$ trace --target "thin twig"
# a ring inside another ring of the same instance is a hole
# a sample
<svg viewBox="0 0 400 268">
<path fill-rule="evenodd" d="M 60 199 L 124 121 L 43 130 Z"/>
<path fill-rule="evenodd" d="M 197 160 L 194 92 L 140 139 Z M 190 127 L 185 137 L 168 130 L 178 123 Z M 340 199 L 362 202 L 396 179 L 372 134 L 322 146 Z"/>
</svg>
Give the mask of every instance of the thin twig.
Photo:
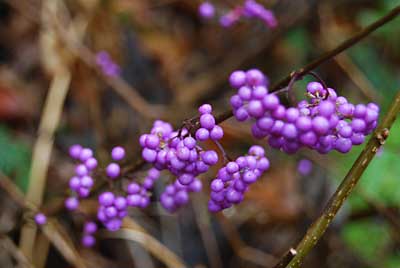
<svg viewBox="0 0 400 268">
<path fill-rule="evenodd" d="M 121 77 L 117 76 L 113 77 L 104 75 L 96 63 L 96 57 L 92 51 L 78 40 L 72 36 L 68 29 L 67 25 L 61 24 L 58 17 L 50 11 L 46 10 L 49 14 L 48 15 L 52 17 L 54 25 L 59 34 L 59 38 L 63 41 L 67 49 L 85 64 L 96 71 L 97 73 L 105 82 L 109 86 L 123 99 L 127 102 L 130 107 L 146 118 L 152 119 L 162 117 L 167 117 L 167 112 L 164 105 L 152 104 L 148 103 L 137 91 L 137 90 Z M 8 0 L 14 8 L 22 13 L 27 19 L 40 24 L 40 20 L 36 17 L 23 11 L 10 0 Z M 33 12 L 35 10 L 34 6 L 27 4 L 29 10 Z"/>
<path fill-rule="evenodd" d="M 287 267 L 293 268 L 300 267 L 303 260 L 310 250 L 315 246 L 317 242 L 322 236 L 347 198 L 352 192 L 357 183 L 380 147 L 384 144 L 389 134 L 389 130 L 396 118 L 396 117 L 400 110 L 400 91 L 399 91 L 393 101 L 387 113 L 382 121 L 353 165 L 329 201 L 321 215 L 310 227 L 305 235 L 296 248 L 297 254 L 289 264 Z"/>
<path fill-rule="evenodd" d="M 280 259 L 279 263 L 278 263 L 272 268 L 285 268 L 292 260 L 297 254 L 297 251 L 294 249 L 292 248 L 288 250 L 284 256 Z"/>
<path fill-rule="evenodd" d="M 153 237 L 147 233 L 139 230 L 125 228 L 121 228 L 116 232 L 111 233 L 111 232 L 100 231 L 99 236 L 105 238 L 109 238 L 129 240 L 137 242 L 150 252 L 167 266 L 171 268 L 182 268 L 187 267 L 182 260 L 171 251 L 166 248 L 166 247 Z"/>
<path fill-rule="evenodd" d="M 353 36 L 342 43 L 334 49 L 327 52 L 312 62 L 296 71 L 295 71 L 300 77 L 306 74 L 310 71 L 341 53 L 342 52 L 356 44 L 364 38 L 379 28 L 397 17 L 400 13 L 400 6 L 397 6 L 384 16 L 368 26 Z M 270 90 L 270 92 L 274 92 L 280 89 L 289 83 L 292 78 L 292 71 L 289 75 L 273 86 Z M 218 124 L 228 119 L 233 116 L 232 110 L 228 110 L 215 117 Z"/>
<path fill-rule="evenodd" d="M 69 87 L 71 76 L 70 72 L 65 69 L 60 69 L 60 71 L 55 74 L 47 97 L 39 129 L 39 135 L 33 149 L 32 164 L 30 172 L 29 184 L 27 194 L 27 198 L 29 202 L 33 203 L 37 206 L 41 205 L 43 197 L 48 169 L 54 140 L 54 135 L 59 123 L 64 102 Z M 32 250 L 34 246 L 36 232 L 36 228 L 27 226 L 21 229 L 21 238 L 20 243 L 21 249 L 30 259 L 32 256 Z"/>
<path fill-rule="evenodd" d="M 204 193 L 194 198 L 198 198 L 191 202 L 194 211 L 195 219 L 201 235 L 206 253 L 210 264 L 210 268 L 218 268 L 223 267 L 223 265 L 216 237 L 211 224 L 211 219 L 210 215 L 207 210 L 207 207 L 205 198 Z"/>
<path fill-rule="evenodd" d="M 50 218 L 48 216 L 48 223 L 42 227 L 43 232 L 51 243 L 57 248 L 62 256 L 72 265 L 79 268 L 85 268 L 86 266 L 83 260 L 80 256 L 66 232 L 64 228 L 58 223 L 56 219 Z M 15 184 L 6 176 L 0 172 L 0 186 L 3 190 L 7 192 L 10 197 L 23 209 L 33 214 L 38 212 L 37 206 L 26 199 L 23 194 Z"/>
<path fill-rule="evenodd" d="M 8 251 L 14 258 L 17 262 L 18 266 L 15 267 L 35 268 L 33 267 L 35 266 L 31 263 L 29 261 L 25 256 L 8 236 L 2 235 L 0 237 L 0 245 L 1 249 L 7 252 Z"/>
<path fill-rule="evenodd" d="M 221 229 L 230 243 L 234 252 L 242 259 L 255 264 L 265 267 L 269 267 L 278 260 L 272 255 L 264 252 L 258 249 L 252 247 L 246 244 L 241 238 L 238 232 L 228 219 L 222 214 L 218 214 L 216 217 L 221 225 L 223 225 Z"/>
<path fill-rule="evenodd" d="M 48 26 L 41 31 L 42 43 L 42 50 L 46 50 L 46 57 L 43 57 L 45 66 L 53 75 L 49 90 L 46 99 L 40 121 L 38 132 L 38 137 L 34 145 L 33 150 L 32 161 L 29 178 L 29 183 L 26 198 L 28 202 L 40 207 L 42 203 L 50 160 L 54 142 L 54 136 L 59 124 L 64 104 L 71 81 L 71 73 L 68 67 L 68 62 L 57 46 L 58 39 L 54 27 L 49 21 L 48 13 L 43 10 L 48 9 L 56 12 L 61 9 L 60 1 L 43 1 L 42 8 L 42 14 L 40 22 Z M 21 229 L 20 244 L 20 250 L 35 264 L 33 251 L 35 244 L 37 229 L 35 225 L 25 224 Z"/>
</svg>

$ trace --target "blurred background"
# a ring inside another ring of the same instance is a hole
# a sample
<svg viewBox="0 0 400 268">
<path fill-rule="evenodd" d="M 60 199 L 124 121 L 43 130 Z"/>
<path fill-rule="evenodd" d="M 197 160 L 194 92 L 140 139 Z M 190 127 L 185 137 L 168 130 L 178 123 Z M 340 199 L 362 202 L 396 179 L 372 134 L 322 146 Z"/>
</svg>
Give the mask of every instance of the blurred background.
<svg viewBox="0 0 400 268">
<path fill-rule="evenodd" d="M 300 240 L 311 223 L 318 215 L 362 149 L 362 144 L 345 155 L 337 153 L 322 155 L 306 150 L 294 155 L 287 155 L 268 147 L 266 142 L 252 139 L 249 125 L 230 119 L 221 124 L 226 134 L 221 143 L 230 156 L 238 157 L 252 144 L 264 145 L 272 167 L 248 193 L 243 203 L 222 213 L 212 214 L 207 211 L 208 189 L 192 195 L 190 205 L 173 214 L 166 213 L 157 203 L 156 197 L 162 190 L 168 175 L 157 186 L 153 203 L 148 209 L 131 211 L 130 218 L 135 229 L 161 244 L 154 244 L 136 237 L 115 239 L 99 233 L 96 246 L 90 250 L 80 246 L 83 216 L 69 213 L 59 208 L 74 166 L 68 156 L 68 147 L 76 142 L 94 149 L 102 165 L 108 161 L 108 152 L 115 145 L 125 146 L 128 154 L 127 164 L 135 163 L 140 156 L 139 135 L 148 131 L 156 118 L 167 120 L 177 126 L 184 120 L 195 115 L 197 107 L 203 103 L 211 103 L 217 113 L 229 109 L 229 97 L 235 92 L 228 85 L 228 76 L 235 69 L 259 68 L 269 77 L 272 84 L 321 55 L 400 4 L 400 0 L 269 0 L 259 1 L 276 14 L 279 24 L 274 30 L 255 20 L 245 20 L 230 28 L 223 28 L 214 20 L 202 20 L 197 13 L 200 0 L 0 0 L 0 170 L 24 192 L 28 189 L 33 150 L 40 156 L 50 155 L 44 174 L 46 180 L 42 206 L 48 214 L 54 216 L 88 267 L 166 267 L 169 254 L 175 254 L 186 267 L 271 267 L 286 251 Z M 389 139 L 368 168 L 356 189 L 317 246 L 307 257 L 303 267 L 400 268 L 400 186 L 400 121 L 393 126 Z M 400 89 L 400 18 L 397 18 L 346 51 L 315 70 L 327 84 L 354 103 L 377 102 L 385 112 L 396 91 Z M 0 188 L 0 249 L 0 267 L 22 267 L 20 252 L 11 245 L 18 245 L 22 223 L 27 222 L 26 214 L 7 192 Z M 33 261 L 36 267 L 75 267 L 57 248 L 39 236 L 35 245 L 38 254 Z M 120 76 L 104 75 L 96 63 L 96 53 L 105 50 L 120 68 Z M 224 13 L 239 1 L 214 0 L 218 12 Z M 306 83 L 313 80 L 308 76 L 295 84 L 294 91 L 299 100 L 303 95 Z M 306 171 L 297 169 L 303 159 L 311 161 L 310 169 Z M 204 185 L 213 178 L 216 170 L 212 170 L 202 178 Z M 89 212 L 95 204 L 89 201 L 84 206 Z M 52 90 L 56 92 L 46 105 L 45 100 Z M 53 130 L 51 136 L 43 139 L 48 130 Z"/>
</svg>

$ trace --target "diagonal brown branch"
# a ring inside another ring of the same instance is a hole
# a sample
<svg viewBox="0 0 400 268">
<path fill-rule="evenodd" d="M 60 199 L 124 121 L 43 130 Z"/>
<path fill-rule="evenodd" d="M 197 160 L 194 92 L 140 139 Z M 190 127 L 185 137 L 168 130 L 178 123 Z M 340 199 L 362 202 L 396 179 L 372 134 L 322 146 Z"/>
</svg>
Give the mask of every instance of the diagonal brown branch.
<svg viewBox="0 0 400 268">
<path fill-rule="evenodd" d="M 385 142 L 389 134 L 389 130 L 394 122 L 400 110 L 400 90 L 399 90 L 382 122 L 378 127 L 357 159 L 329 201 L 319 218 L 311 225 L 306 234 L 297 246 L 296 249 L 297 253 L 286 267 L 294 268 L 299 267 L 305 257 L 316 244 L 325 232 L 348 196 L 352 193 L 352 191 L 378 150 Z"/>
</svg>

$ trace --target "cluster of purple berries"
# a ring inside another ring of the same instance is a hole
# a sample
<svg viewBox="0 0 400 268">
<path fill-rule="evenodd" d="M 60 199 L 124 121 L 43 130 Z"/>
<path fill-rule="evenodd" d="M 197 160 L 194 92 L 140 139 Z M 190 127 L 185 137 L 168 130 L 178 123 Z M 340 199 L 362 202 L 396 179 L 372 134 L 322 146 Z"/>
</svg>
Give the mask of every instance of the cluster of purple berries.
<svg viewBox="0 0 400 268">
<path fill-rule="evenodd" d="M 205 141 L 210 139 L 216 141 L 223 137 L 223 132 L 222 128 L 216 125 L 214 116 L 211 114 L 212 108 L 210 104 L 205 104 L 199 107 L 200 117 L 200 125 L 193 138 L 191 130 L 197 126 L 186 126 L 178 131 L 173 131 L 172 127 L 169 123 L 159 120 L 155 121 L 152 129 L 149 134 L 143 134 L 140 138 L 140 143 L 143 149 L 142 156 L 145 161 L 153 164 L 154 168 L 160 171 L 165 169 L 176 176 L 176 182 L 167 187 L 161 198 L 161 203 L 166 210 L 170 211 L 174 211 L 188 201 L 187 194 L 192 191 L 199 191 L 201 188 L 201 182 L 195 178 L 199 175 L 208 171 L 210 167 L 218 162 L 218 154 L 213 150 L 204 150 L 198 145 L 198 141 Z"/>
<path fill-rule="evenodd" d="M 161 194 L 160 201 L 162 205 L 167 211 L 172 212 L 176 211 L 178 209 L 188 203 L 189 199 L 189 192 L 200 192 L 202 188 L 202 183 L 198 178 L 193 178 L 189 184 L 182 184 L 179 180 L 175 180 L 174 183 L 167 185 L 163 193 Z"/>
<path fill-rule="evenodd" d="M 244 198 L 244 194 L 248 189 L 249 185 L 255 183 L 260 177 L 264 171 L 268 170 L 270 166 L 270 162 L 265 156 L 265 150 L 260 146 L 254 145 L 248 150 L 248 155 L 239 157 L 234 161 L 228 162 L 224 167 L 219 170 L 216 178 L 211 183 L 211 192 L 208 207 L 211 212 L 217 212 L 230 207 L 241 202 Z"/>
<path fill-rule="evenodd" d="M 96 54 L 96 64 L 100 67 L 102 71 L 105 75 L 113 77 L 121 75 L 120 74 L 120 66 L 114 62 L 113 61 L 107 51 L 101 51 Z"/>
<path fill-rule="evenodd" d="M 82 245 L 85 247 L 93 247 L 96 242 L 94 235 L 96 233 L 97 229 L 97 225 L 96 223 L 92 221 L 87 221 L 89 222 L 85 222 L 83 229 L 83 235 L 81 241 Z"/>
<path fill-rule="evenodd" d="M 150 199 L 148 190 L 150 190 L 149 185 L 145 186 L 145 182 L 141 187 L 137 182 L 133 182 L 128 185 L 126 190 L 127 194 L 126 200 L 128 206 L 133 207 L 142 208 L 146 208 L 150 203 Z M 145 181 L 148 180 L 154 180 L 147 177 L 146 177 Z M 152 185 L 151 188 L 153 187 Z"/>
<path fill-rule="evenodd" d="M 229 27 L 233 25 L 237 22 L 243 17 L 248 18 L 255 18 L 259 19 L 265 23 L 268 27 L 273 28 L 277 26 L 277 21 L 272 11 L 265 8 L 265 7 L 254 0 L 247 0 L 241 5 L 236 7 L 220 17 L 219 21 L 222 27 Z M 215 7 L 209 2 L 203 2 L 199 7 L 199 15 L 206 19 L 211 19 L 215 14 Z"/>
<path fill-rule="evenodd" d="M 353 105 L 344 97 L 337 95 L 333 88 L 325 88 L 320 82 L 312 82 L 307 85 L 307 95 L 311 100 L 301 100 L 296 107 L 287 108 L 281 104 L 279 98 L 274 94 L 269 94 L 267 88 L 262 85 L 262 76 L 250 83 L 248 72 L 236 71 L 230 75 L 230 84 L 238 90 L 237 94 L 231 97 L 231 104 L 237 121 L 244 121 L 250 118 L 256 119 L 256 123 L 252 126 L 252 133 L 257 138 L 268 137 L 268 142 L 271 147 L 279 149 L 287 153 L 295 153 L 302 147 L 307 147 L 316 150 L 320 153 L 327 153 L 334 149 L 342 153 L 349 152 L 353 145 L 363 144 L 366 135 L 370 134 L 376 127 L 379 114 L 379 108 L 375 103 Z"/>
<path fill-rule="evenodd" d="M 98 196 L 99 207 L 98 210 L 97 217 L 102 223 L 109 231 L 116 231 L 121 228 L 123 218 L 125 218 L 128 214 L 127 207 L 128 209 L 127 199 L 123 196 L 116 196 L 111 192 L 104 192 Z"/>
<path fill-rule="evenodd" d="M 72 145 L 69 150 L 69 154 L 73 159 L 78 161 L 75 167 L 75 175 L 69 181 L 69 186 L 73 193 L 73 195 L 65 200 L 65 206 L 68 210 L 73 211 L 77 209 L 79 205 L 79 198 L 85 198 L 89 196 L 91 189 L 94 185 L 94 181 L 91 175 L 93 171 L 97 168 L 98 163 L 96 159 L 93 155 L 93 151 L 91 149 L 82 147 L 81 145 Z"/>
</svg>

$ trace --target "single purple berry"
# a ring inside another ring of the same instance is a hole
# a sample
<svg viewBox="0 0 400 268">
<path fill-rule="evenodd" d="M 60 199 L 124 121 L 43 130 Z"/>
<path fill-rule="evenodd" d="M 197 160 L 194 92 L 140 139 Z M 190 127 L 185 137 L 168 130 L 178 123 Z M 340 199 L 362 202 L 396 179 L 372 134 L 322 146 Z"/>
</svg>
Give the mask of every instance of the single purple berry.
<svg viewBox="0 0 400 268">
<path fill-rule="evenodd" d="M 113 193 L 109 192 L 104 192 L 99 196 L 98 200 L 100 204 L 100 205 L 105 206 L 109 206 L 113 204 L 115 197 Z"/>
<path fill-rule="evenodd" d="M 256 69 L 251 69 L 246 72 L 246 80 L 248 84 L 252 86 L 256 86 L 265 84 L 265 76 L 260 70 Z"/>
<path fill-rule="evenodd" d="M 34 218 L 34 219 L 36 223 L 36 224 L 41 225 L 42 225 L 46 224 L 47 220 L 47 217 L 42 213 L 37 213 Z"/>
<path fill-rule="evenodd" d="M 199 113 L 202 114 L 208 114 L 212 113 L 212 106 L 209 104 L 205 104 L 201 105 L 198 109 Z"/>
<path fill-rule="evenodd" d="M 198 13 L 199 11 L 200 16 L 206 19 L 209 19 L 213 17 L 215 13 L 215 9 L 213 5 L 209 2 L 203 2 L 199 7 Z"/>
<path fill-rule="evenodd" d="M 215 125 L 215 119 L 213 115 L 209 114 L 204 114 L 200 116 L 200 124 L 202 128 L 207 128 L 205 129 L 211 130 Z"/>
<path fill-rule="evenodd" d="M 208 130 L 204 128 L 200 128 L 196 131 L 195 135 L 197 140 L 201 141 L 205 141 L 209 139 L 209 136 L 210 134 Z"/>
<path fill-rule="evenodd" d="M 146 159 L 146 161 L 151 163 L 155 161 L 156 161 L 157 156 L 157 152 L 155 150 L 147 149 L 149 148 L 144 148 L 142 152 L 142 156 L 145 161 Z"/>
<path fill-rule="evenodd" d="M 111 152 L 111 156 L 113 160 L 117 161 L 122 160 L 125 156 L 125 152 L 124 148 L 120 147 L 122 146 L 116 146 L 118 147 L 114 147 Z"/>
<path fill-rule="evenodd" d="M 210 138 L 215 141 L 218 140 L 219 140 L 223 137 L 224 133 L 222 128 L 220 126 L 216 125 L 211 129 L 210 134 Z"/>
<path fill-rule="evenodd" d="M 212 150 L 208 150 L 210 151 L 205 151 L 202 155 L 201 153 L 201 157 L 205 164 L 210 165 L 215 165 L 218 161 L 218 156 L 216 152 Z"/>
<path fill-rule="evenodd" d="M 87 168 L 84 164 L 80 164 L 76 166 L 75 171 L 76 174 L 81 177 L 86 175 L 88 174 L 88 170 Z"/>
<path fill-rule="evenodd" d="M 92 234 L 96 232 L 97 230 L 97 224 L 95 222 L 91 221 L 87 222 L 86 222 L 84 226 L 84 232 L 88 234 Z"/>
<path fill-rule="evenodd" d="M 160 144 L 160 140 L 158 136 L 153 134 L 149 135 L 147 135 L 145 141 L 145 146 L 149 148 L 150 149 L 154 149 L 158 148 L 159 144 Z"/>
<path fill-rule="evenodd" d="M 93 247 L 96 241 L 94 237 L 91 235 L 84 235 L 82 238 L 81 242 L 84 247 Z"/>
<path fill-rule="evenodd" d="M 83 187 L 87 188 L 91 188 L 93 186 L 94 182 L 92 177 L 86 175 L 86 176 L 81 177 L 80 180 L 80 185 Z"/>
<path fill-rule="evenodd" d="M 93 170 L 97 167 L 98 163 L 98 161 L 93 157 L 90 158 L 85 161 L 85 166 L 86 166 L 88 170 Z"/>
<path fill-rule="evenodd" d="M 306 159 L 303 159 L 299 161 L 297 167 L 298 172 L 302 175 L 305 176 L 309 175 L 311 173 L 313 166 L 312 162 L 310 160 Z"/>
<path fill-rule="evenodd" d="M 252 91 L 250 87 L 246 86 L 243 86 L 239 88 L 238 93 L 239 97 L 244 101 L 246 101 L 250 100 L 252 95 Z"/>
<path fill-rule="evenodd" d="M 75 191 L 78 190 L 81 185 L 80 182 L 80 178 L 76 176 L 72 177 L 69 181 L 69 186 L 71 189 Z"/>
<path fill-rule="evenodd" d="M 74 144 L 76 145 L 72 145 L 69 149 L 69 155 L 74 159 L 79 159 L 82 149 L 82 146 L 78 144 Z"/>
<path fill-rule="evenodd" d="M 70 210 L 68 211 L 73 211 L 77 209 L 79 205 L 79 200 L 75 197 L 70 197 L 66 199 L 64 204 L 65 204 L 66 209 Z"/>
<path fill-rule="evenodd" d="M 126 199 L 122 196 L 117 196 L 119 197 L 116 197 L 114 201 L 114 205 L 118 210 L 122 210 L 126 209 L 127 205 Z"/>
<path fill-rule="evenodd" d="M 274 94 L 269 94 L 265 96 L 262 101 L 263 107 L 268 110 L 272 111 L 276 109 L 280 103 L 279 98 Z"/>
<path fill-rule="evenodd" d="M 217 192 L 221 191 L 224 187 L 224 182 L 220 179 L 214 179 L 211 183 L 211 189 L 212 191 Z"/>
<path fill-rule="evenodd" d="M 120 166 L 118 164 L 114 163 L 110 163 L 107 167 L 106 169 L 106 173 L 109 178 L 113 179 L 117 178 L 120 174 Z"/>
<path fill-rule="evenodd" d="M 84 162 L 93 156 L 93 151 L 91 149 L 87 148 L 83 148 L 81 151 L 79 158 L 82 162 Z"/>
<path fill-rule="evenodd" d="M 238 70 L 233 72 L 232 73 L 229 78 L 230 85 L 234 88 L 238 89 L 239 88 L 245 85 L 246 81 L 246 74 L 244 71 Z"/>
</svg>

